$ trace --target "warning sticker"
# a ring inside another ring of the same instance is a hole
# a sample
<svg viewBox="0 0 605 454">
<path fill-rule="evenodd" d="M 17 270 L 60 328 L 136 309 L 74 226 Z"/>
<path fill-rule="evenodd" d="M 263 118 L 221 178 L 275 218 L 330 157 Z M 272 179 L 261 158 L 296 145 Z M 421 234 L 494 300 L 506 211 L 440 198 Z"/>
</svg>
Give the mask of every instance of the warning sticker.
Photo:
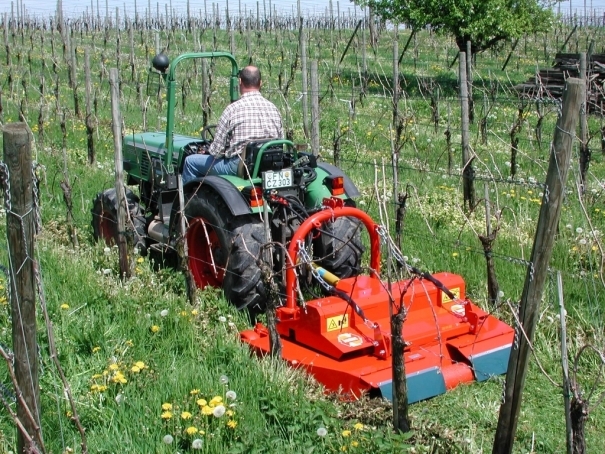
<svg viewBox="0 0 605 454">
<path fill-rule="evenodd" d="M 349 314 L 345 314 L 341 316 L 327 318 L 327 332 L 338 330 L 343 328 L 347 328 L 349 325 Z"/>
<path fill-rule="evenodd" d="M 357 347 L 361 345 L 362 345 L 363 341 L 361 337 L 355 334 L 349 333 L 342 333 L 338 335 L 338 342 L 346 346 L 351 347 Z"/>
<path fill-rule="evenodd" d="M 452 300 L 448 295 L 443 292 L 441 292 L 442 302 L 442 304 L 447 303 L 452 301 Z M 460 297 L 460 288 L 453 288 L 448 290 L 455 295 L 456 299 L 459 299 Z"/>
</svg>

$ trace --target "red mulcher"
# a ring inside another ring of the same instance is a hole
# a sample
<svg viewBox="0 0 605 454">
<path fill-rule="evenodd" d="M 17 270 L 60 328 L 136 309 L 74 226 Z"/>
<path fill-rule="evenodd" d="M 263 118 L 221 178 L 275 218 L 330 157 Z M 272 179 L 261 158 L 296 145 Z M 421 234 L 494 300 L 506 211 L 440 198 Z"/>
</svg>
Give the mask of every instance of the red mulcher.
<svg viewBox="0 0 605 454">
<path fill-rule="evenodd" d="M 379 279 L 380 261 L 380 228 L 364 211 L 345 206 L 331 198 L 330 208 L 314 214 L 303 223 L 292 239 L 288 252 L 292 263 L 298 263 L 300 244 L 309 233 L 326 221 L 343 216 L 360 219 L 369 232 L 371 248 L 370 269 L 375 271 L 371 275 L 332 280 L 336 295 L 307 301 L 303 307 L 296 303 L 297 276 L 293 267 L 286 271 L 286 303 L 276 311 L 283 358 L 294 367 L 303 367 L 329 390 L 357 396 L 364 392 L 392 399 L 392 371 L 390 317 L 392 301 L 398 306 L 401 298 L 408 312 L 403 327 L 403 336 L 406 346 L 404 354 L 409 403 L 435 396 L 466 382 L 486 380 L 491 376 L 505 373 L 514 335 L 512 328 L 481 309 L 466 298 L 464 280 L 456 274 L 438 273 L 428 279 L 405 280 L 391 283 L 389 292 L 386 283 Z M 241 332 L 241 339 L 260 355 L 270 351 L 268 329 L 259 322 L 254 328 Z M 330 275 L 326 270 L 318 268 L 316 273 Z"/>
</svg>

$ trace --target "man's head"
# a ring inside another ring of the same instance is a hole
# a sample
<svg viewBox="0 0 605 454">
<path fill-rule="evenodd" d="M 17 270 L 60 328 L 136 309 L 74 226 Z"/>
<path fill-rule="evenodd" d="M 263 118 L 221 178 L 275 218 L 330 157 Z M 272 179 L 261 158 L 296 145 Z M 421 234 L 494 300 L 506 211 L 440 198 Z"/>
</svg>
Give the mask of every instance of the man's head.
<svg viewBox="0 0 605 454">
<path fill-rule="evenodd" d="M 261 75 L 260 71 L 257 67 L 253 66 L 247 66 L 241 70 L 239 74 L 240 86 L 240 92 L 242 93 L 250 91 L 256 91 L 260 89 L 261 85 Z"/>
</svg>

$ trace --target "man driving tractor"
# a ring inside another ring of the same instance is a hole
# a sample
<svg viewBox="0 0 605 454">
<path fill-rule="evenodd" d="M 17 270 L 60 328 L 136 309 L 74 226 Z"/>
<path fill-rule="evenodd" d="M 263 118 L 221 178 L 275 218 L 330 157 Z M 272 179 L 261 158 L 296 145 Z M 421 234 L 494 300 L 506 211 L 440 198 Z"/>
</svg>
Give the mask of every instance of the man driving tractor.
<svg viewBox="0 0 605 454">
<path fill-rule="evenodd" d="M 255 139 L 274 138 L 283 138 L 283 128 L 281 114 L 275 105 L 261 95 L 260 90 L 262 84 L 260 70 L 254 66 L 248 66 L 239 71 L 239 90 L 241 95 L 240 99 L 227 106 L 220 118 L 216 128 L 214 139 L 206 153 L 191 155 L 185 159 L 182 176 L 183 184 L 207 175 L 236 175 L 242 151 L 248 141 Z"/>
</svg>

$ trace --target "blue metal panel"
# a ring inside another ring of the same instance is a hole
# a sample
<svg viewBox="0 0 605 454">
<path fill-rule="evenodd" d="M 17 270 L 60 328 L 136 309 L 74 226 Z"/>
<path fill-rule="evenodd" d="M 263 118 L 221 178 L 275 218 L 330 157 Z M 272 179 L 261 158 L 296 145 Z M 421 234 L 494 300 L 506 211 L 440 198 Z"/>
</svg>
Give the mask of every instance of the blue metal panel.
<svg viewBox="0 0 605 454">
<path fill-rule="evenodd" d="M 408 403 L 412 403 L 427 399 L 446 392 L 446 388 L 444 380 L 439 367 L 435 367 L 407 375 Z M 392 380 L 379 383 L 379 388 L 383 397 L 392 401 Z"/>
<path fill-rule="evenodd" d="M 477 381 L 484 381 L 495 375 L 500 375 L 506 373 L 511 349 L 511 343 L 509 345 L 475 355 L 471 355 L 469 358 L 473 366 L 475 377 Z"/>
</svg>

